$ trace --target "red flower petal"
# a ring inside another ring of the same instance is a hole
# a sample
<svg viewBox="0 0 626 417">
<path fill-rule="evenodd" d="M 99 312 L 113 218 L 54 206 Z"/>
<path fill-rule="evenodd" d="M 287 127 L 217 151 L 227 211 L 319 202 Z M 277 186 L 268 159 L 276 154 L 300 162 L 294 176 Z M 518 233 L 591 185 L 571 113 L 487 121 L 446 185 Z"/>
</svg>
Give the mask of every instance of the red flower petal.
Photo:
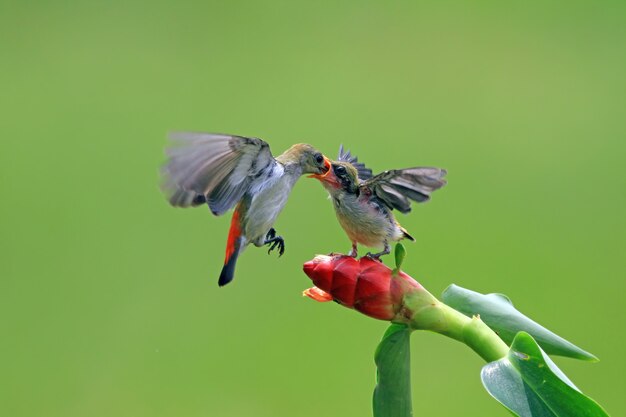
<svg viewBox="0 0 626 417">
<path fill-rule="evenodd" d="M 312 260 L 304 264 L 303 269 L 316 286 L 328 292 L 331 288 L 334 265 L 333 264 L 334 257 L 319 255 Z"/>
<path fill-rule="evenodd" d="M 319 302 L 325 302 L 332 301 L 333 299 L 332 295 L 331 295 L 315 286 L 310 288 L 303 291 L 303 296 L 307 296 Z"/>
<path fill-rule="evenodd" d="M 332 256 L 319 256 L 304 264 L 304 270 L 316 286 L 307 290 L 303 294 L 318 301 L 328 301 L 332 299 L 347 307 L 352 308 L 371 317 L 383 320 L 393 320 L 403 307 L 403 301 L 406 294 L 424 288 L 407 274 L 400 272 L 394 275 L 392 270 L 381 262 L 368 257 L 364 257 L 358 260 L 344 255 L 334 255 Z"/>
<path fill-rule="evenodd" d="M 392 301 L 389 293 L 379 293 L 369 298 L 359 299 L 355 302 L 354 308 L 358 311 L 371 317 L 382 320 L 392 320 L 396 314 L 396 309 Z"/>
<path fill-rule="evenodd" d="M 332 286 L 330 292 L 336 300 L 347 306 L 352 307 L 354 303 L 355 290 L 359 273 L 359 262 L 353 258 L 348 256 L 345 256 L 338 259 L 334 264 L 334 270 Z"/>
</svg>

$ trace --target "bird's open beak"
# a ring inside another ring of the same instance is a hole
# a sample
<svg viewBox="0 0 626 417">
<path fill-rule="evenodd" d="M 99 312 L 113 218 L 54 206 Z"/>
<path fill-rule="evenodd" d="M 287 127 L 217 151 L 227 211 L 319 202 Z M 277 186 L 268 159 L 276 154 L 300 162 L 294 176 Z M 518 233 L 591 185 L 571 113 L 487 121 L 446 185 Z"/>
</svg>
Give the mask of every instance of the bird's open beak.
<svg viewBox="0 0 626 417">
<path fill-rule="evenodd" d="M 331 163 L 329 159 L 325 156 L 324 157 L 325 172 L 324 172 L 320 174 L 312 174 L 307 177 L 310 178 L 315 178 L 321 181 L 323 181 L 325 178 L 331 171 Z"/>
</svg>

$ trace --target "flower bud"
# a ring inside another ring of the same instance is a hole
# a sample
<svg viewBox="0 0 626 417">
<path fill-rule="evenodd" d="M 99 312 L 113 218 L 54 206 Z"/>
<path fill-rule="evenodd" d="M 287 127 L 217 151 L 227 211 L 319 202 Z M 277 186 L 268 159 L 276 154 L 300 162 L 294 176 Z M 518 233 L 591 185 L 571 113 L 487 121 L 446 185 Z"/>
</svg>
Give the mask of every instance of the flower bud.
<svg viewBox="0 0 626 417">
<path fill-rule="evenodd" d="M 333 300 L 347 307 L 352 308 L 368 316 L 383 320 L 398 320 L 405 321 L 407 317 L 404 307 L 404 297 L 409 293 L 423 290 L 422 286 L 408 275 L 400 271 L 394 271 L 379 261 L 368 257 L 357 259 L 343 255 L 319 255 L 312 260 L 304 264 L 304 271 L 316 286 L 307 290 L 303 294 L 318 301 L 326 301 Z"/>
</svg>

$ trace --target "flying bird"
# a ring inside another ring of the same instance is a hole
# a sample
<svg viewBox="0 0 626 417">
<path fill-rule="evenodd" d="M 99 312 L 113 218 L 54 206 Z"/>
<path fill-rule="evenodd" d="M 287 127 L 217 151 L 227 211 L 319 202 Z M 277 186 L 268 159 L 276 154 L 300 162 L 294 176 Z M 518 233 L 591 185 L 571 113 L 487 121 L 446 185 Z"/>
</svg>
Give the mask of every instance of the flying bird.
<svg viewBox="0 0 626 417">
<path fill-rule="evenodd" d="M 219 216 L 234 207 L 226 248 L 224 264 L 218 281 L 219 287 L 233 281 L 237 258 L 250 242 L 258 247 L 269 245 L 268 253 L 278 247 L 279 257 L 284 253 L 285 246 L 283 237 L 277 235 L 273 225 L 282 210 L 293 187 L 302 174 L 320 175 L 328 171 L 331 161 L 309 144 L 296 144 L 277 157 L 273 157 L 268 144 L 261 139 L 225 134 L 190 132 L 177 132 L 170 135 L 171 145 L 166 151 L 168 159 L 162 169 L 162 187 L 171 205 L 177 207 L 189 207 L 207 204 L 213 214 Z"/>
<path fill-rule="evenodd" d="M 328 192 L 332 201 L 338 221 L 352 242 L 352 248 L 348 255 L 355 257 L 358 255 L 357 247 L 358 243 L 373 248 L 382 248 L 382 252 L 366 255 L 376 258 L 391 252 L 389 243 L 404 239 L 415 240 L 399 223 L 393 215 L 393 208 L 405 214 L 411 211 L 411 200 L 419 203 L 428 201 L 432 192 L 442 187 L 447 183 L 443 177 L 448 173 L 444 169 L 429 167 L 417 167 L 385 171 L 375 176 L 372 175 L 372 171 L 341 146 L 338 161 L 331 161 L 331 167 L 326 173 L 310 175 L 319 180 Z"/>
</svg>

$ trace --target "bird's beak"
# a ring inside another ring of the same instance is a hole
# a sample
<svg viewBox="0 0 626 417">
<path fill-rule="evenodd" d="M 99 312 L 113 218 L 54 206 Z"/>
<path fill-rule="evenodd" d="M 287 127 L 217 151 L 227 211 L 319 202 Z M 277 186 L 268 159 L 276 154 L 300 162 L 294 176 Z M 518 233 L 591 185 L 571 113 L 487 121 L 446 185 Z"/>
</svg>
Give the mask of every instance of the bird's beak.
<svg viewBox="0 0 626 417">
<path fill-rule="evenodd" d="M 308 178 L 315 178 L 321 181 L 323 181 L 328 175 L 331 171 L 331 163 L 329 159 L 325 156 L 324 155 L 324 159 L 325 171 L 322 173 L 309 175 Z"/>
</svg>

